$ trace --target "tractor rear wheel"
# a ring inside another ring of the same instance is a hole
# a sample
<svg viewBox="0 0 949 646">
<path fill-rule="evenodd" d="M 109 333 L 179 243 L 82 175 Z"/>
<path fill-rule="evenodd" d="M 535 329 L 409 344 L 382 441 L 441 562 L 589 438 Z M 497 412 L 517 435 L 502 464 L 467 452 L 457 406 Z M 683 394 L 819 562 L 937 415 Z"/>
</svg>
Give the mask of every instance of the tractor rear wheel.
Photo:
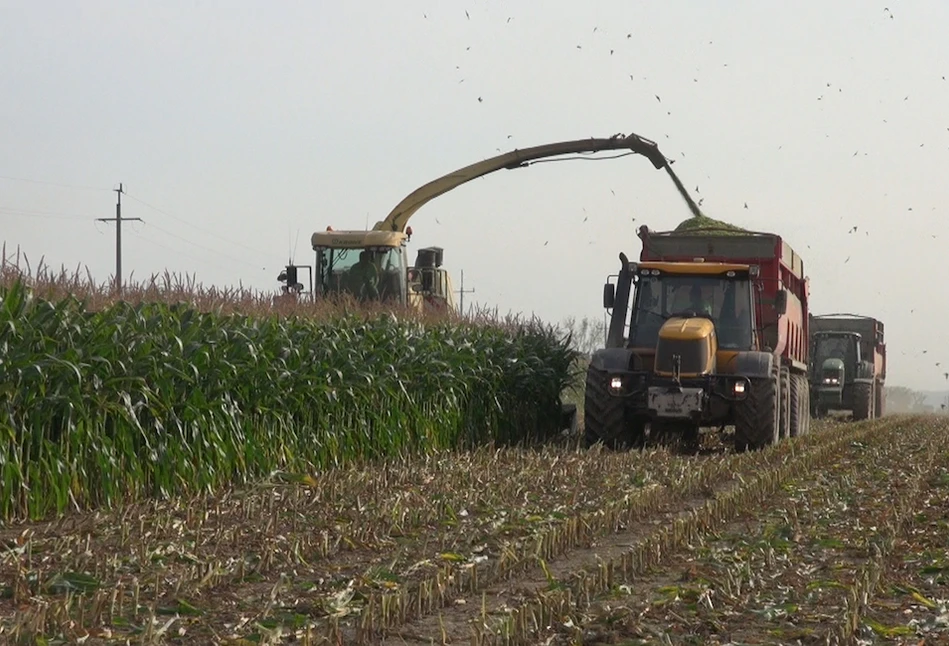
<svg viewBox="0 0 949 646">
<path fill-rule="evenodd" d="M 736 449 L 740 451 L 747 448 L 760 449 L 772 444 L 778 444 L 780 431 L 780 393 L 779 368 L 776 363 L 770 377 L 751 379 L 751 386 L 744 400 L 738 402 L 735 408 L 735 439 Z"/>
<path fill-rule="evenodd" d="M 802 406 L 802 421 L 801 434 L 806 435 L 810 432 L 811 416 L 809 412 L 812 406 L 810 385 L 806 377 L 807 376 L 801 376 L 801 393 L 804 399 L 804 402 Z"/>
<path fill-rule="evenodd" d="M 789 387 L 790 409 L 789 437 L 796 437 L 804 434 L 803 426 L 804 424 L 804 419 L 807 415 L 807 409 L 803 391 L 806 384 L 803 383 L 803 378 L 799 375 L 795 374 L 790 376 Z"/>
<path fill-rule="evenodd" d="M 789 369 L 785 367 L 780 369 L 780 381 L 779 385 L 780 397 L 780 415 L 779 422 L 780 426 L 779 435 L 779 439 L 787 439 L 789 436 L 791 411 L 790 390 L 790 374 Z"/>
<path fill-rule="evenodd" d="M 854 388 L 853 401 L 853 419 L 858 421 L 863 420 L 872 419 L 873 413 L 873 383 L 857 383 L 852 387 Z"/>
<path fill-rule="evenodd" d="M 875 402 L 874 413 L 876 418 L 882 417 L 885 413 L 885 400 L 883 383 L 878 381 L 875 385 Z"/>
</svg>

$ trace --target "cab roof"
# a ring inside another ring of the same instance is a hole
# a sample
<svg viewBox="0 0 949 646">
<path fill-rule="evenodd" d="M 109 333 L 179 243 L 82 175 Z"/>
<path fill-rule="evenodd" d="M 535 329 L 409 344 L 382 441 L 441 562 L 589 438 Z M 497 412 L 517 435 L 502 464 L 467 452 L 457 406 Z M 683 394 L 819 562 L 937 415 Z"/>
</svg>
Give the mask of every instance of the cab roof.
<svg viewBox="0 0 949 646">
<path fill-rule="evenodd" d="M 368 230 L 356 231 L 343 231 L 329 230 L 312 233 L 311 244 L 314 249 L 321 248 L 345 248 L 343 249 L 370 247 L 390 247 L 397 248 L 403 246 L 408 238 L 404 232 Z"/>
<path fill-rule="evenodd" d="M 750 265 L 746 264 L 711 262 L 673 262 L 648 261 L 637 263 L 637 271 L 642 269 L 657 270 L 666 273 L 689 275 L 714 275 L 723 274 L 729 271 L 749 271 Z"/>
</svg>

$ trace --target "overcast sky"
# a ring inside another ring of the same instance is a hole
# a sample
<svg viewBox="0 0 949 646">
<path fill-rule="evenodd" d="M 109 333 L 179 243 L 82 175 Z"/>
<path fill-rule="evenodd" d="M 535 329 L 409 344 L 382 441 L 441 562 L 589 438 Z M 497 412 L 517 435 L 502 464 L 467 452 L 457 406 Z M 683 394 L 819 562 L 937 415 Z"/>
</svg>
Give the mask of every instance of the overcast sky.
<svg viewBox="0 0 949 646">
<path fill-rule="evenodd" d="M 359 229 L 382 218 L 402 197 L 434 177 L 510 148 L 631 131 L 656 141 L 710 216 L 750 228 L 780 232 L 804 258 L 815 313 L 846 311 L 876 315 L 885 321 L 890 360 L 888 384 L 942 389 L 949 366 L 947 274 L 949 135 L 949 3 L 942 1 L 603 1 L 599 2 L 299 1 L 1 1 L 0 7 L 0 219 L 3 241 L 55 266 L 86 265 L 100 281 L 114 272 L 114 228 L 93 218 L 114 216 L 115 186 L 124 181 L 123 215 L 145 220 L 124 227 L 124 271 L 138 279 L 165 270 L 194 273 L 204 283 L 274 289 L 276 275 L 291 254 L 299 263 L 312 260 L 308 235 L 327 226 Z M 601 284 L 618 266 L 618 253 L 639 254 L 638 225 L 668 230 L 690 215 L 667 176 L 640 156 L 598 162 L 572 161 L 494 173 L 435 200 L 413 217 L 413 246 L 441 245 L 457 284 L 464 269 L 468 300 L 557 321 L 569 316 L 602 318 Z"/>
</svg>

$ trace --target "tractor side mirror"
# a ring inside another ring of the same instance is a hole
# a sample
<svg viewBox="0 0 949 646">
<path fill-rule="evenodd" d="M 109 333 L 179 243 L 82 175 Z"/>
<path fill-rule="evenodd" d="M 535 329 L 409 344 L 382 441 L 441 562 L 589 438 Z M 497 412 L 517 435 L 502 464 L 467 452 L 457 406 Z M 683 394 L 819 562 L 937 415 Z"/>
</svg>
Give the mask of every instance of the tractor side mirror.
<svg viewBox="0 0 949 646">
<path fill-rule="evenodd" d="M 603 305 L 605 309 L 610 309 L 614 306 L 615 300 L 615 285 L 609 283 L 605 283 L 603 291 Z"/>
<path fill-rule="evenodd" d="M 775 293 L 774 306 L 776 311 L 779 316 L 785 315 L 787 311 L 787 291 L 784 289 L 780 289 Z"/>
</svg>

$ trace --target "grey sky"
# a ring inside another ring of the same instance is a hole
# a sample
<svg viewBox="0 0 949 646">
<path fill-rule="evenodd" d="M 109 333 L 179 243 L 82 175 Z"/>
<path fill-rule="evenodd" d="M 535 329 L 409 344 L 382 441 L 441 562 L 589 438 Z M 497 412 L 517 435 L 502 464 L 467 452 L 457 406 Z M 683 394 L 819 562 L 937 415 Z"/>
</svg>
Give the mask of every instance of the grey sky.
<svg viewBox="0 0 949 646">
<path fill-rule="evenodd" d="M 7 2 L 0 3 L 0 175 L 102 189 L 90 190 L 0 179 L 0 218 L 5 242 L 55 266 L 85 264 L 103 281 L 114 269 L 114 231 L 92 218 L 114 216 L 114 185 L 125 182 L 124 215 L 146 220 L 125 228 L 125 273 L 140 278 L 163 270 L 195 272 L 201 282 L 270 288 L 293 247 L 298 261 L 310 260 L 309 233 L 326 228 L 360 228 L 379 220 L 405 195 L 432 178 L 502 150 L 566 139 L 634 132 L 657 141 L 709 215 L 743 226 L 780 233 L 801 253 L 810 276 L 813 312 L 849 311 L 877 315 L 887 324 L 891 384 L 943 388 L 949 361 L 944 322 L 949 313 L 945 290 L 949 154 L 948 3 L 942 1 L 730 2 L 484 2 L 250 2 L 246 0 L 171 2 Z M 437 199 L 413 217 L 413 246 L 442 245 L 457 284 L 461 268 L 480 302 L 557 321 L 569 315 L 601 317 L 601 283 L 618 268 L 617 253 L 639 254 L 638 224 L 668 230 L 689 215 L 669 180 L 640 156 L 614 160 L 564 162 L 496 173 Z"/>
</svg>

